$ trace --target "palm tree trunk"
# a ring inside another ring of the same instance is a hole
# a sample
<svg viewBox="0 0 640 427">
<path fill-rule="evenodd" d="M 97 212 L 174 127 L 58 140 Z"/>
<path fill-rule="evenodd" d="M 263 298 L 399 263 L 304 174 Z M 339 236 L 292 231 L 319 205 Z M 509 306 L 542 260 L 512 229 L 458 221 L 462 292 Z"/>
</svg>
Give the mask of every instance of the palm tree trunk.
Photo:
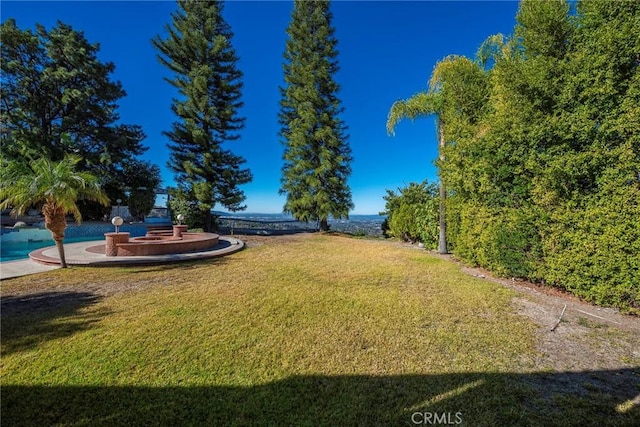
<svg viewBox="0 0 640 427">
<path fill-rule="evenodd" d="M 439 188 L 439 239 L 438 252 L 441 254 L 447 254 L 446 231 L 445 208 L 445 202 L 446 196 L 445 187 L 443 182 L 442 173 L 440 173 Z M 438 124 L 438 135 L 439 157 L 440 162 L 442 163 L 444 159 L 444 147 L 445 143 L 444 138 L 443 120 L 439 115 Z"/>
<path fill-rule="evenodd" d="M 447 254 L 446 233 L 445 208 L 445 201 L 446 195 L 444 186 L 442 180 L 440 180 L 439 188 L 440 192 L 439 211 L 439 254 Z"/>
<path fill-rule="evenodd" d="M 64 210 L 48 204 L 43 207 L 43 214 L 45 218 L 45 227 L 51 232 L 53 240 L 55 241 L 60 260 L 60 264 L 62 268 L 67 268 L 66 260 L 63 243 L 65 234 L 66 225 L 66 219 Z"/>
<path fill-rule="evenodd" d="M 63 243 L 63 240 L 55 240 L 56 245 L 58 252 L 59 255 L 61 268 L 67 268 L 66 258 L 65 255 Z"/>
</svg>

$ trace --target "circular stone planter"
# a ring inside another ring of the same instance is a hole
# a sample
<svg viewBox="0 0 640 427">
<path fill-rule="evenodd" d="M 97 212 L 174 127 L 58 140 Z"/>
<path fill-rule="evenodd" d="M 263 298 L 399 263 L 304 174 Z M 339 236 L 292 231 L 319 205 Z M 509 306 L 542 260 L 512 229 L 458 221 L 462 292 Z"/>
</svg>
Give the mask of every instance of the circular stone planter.
<svg viewBox="0 0 640 427">
<path fill-rule="evenodd" d="M 219 244 L 219 235 L 212 233 L 183 233 L 180 238 L 169 236 L 151 236 L 134 238 L 116 245 L 118 257 L 135 256 L 167 255 L 172 254 L 180 254 L 206 250 L 213 248 Z"/>
</svg>

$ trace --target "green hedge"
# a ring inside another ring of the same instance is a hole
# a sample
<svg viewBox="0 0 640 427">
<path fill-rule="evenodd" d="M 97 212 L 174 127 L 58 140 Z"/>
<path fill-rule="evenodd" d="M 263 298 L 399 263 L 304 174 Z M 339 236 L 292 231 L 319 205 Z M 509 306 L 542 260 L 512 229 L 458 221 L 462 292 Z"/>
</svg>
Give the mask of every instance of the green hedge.
<svg viewBox="0 0 640 427">
<path fill-rule="evenodd" d="M 640 313 L 640 189 L 631 187 L 623 187 L 614 191 L 602 192 L 589 199 L 580 210 L 566 206 L 557 210 L 553 215 L 553 223 L 548 234 L 543 241 L 545 273 L 544 278 L 547 283 L 563 288 L 591 302 L 603 305 L 610 305 Z"/>
<path fill-rule="evenodd" d="M 452 248 L 455 254 L 461 258 L 476 265 L 488 268 L 500 275 L 531 279 L 535 279 L 539 277 L 542 249 L 537 223 L 537 217 L 532 209 L 491 208 L 478 204 L 469 203 L 464 205 L 459 205 L 459 214 L 455 215 L 455 205 L 450 207 L 454 212 L 449 216 L 450 220 L 449 236 Z"/>
<path fill-rule="evenodd" d="M 627 312 L 640 314 L 640 189 L 636 186 L 621 186 L 601 191 L 579 203 L 568 201 L 546 213 L 541 207 L 501 208 L 489 208 L 478 203 L 467 203 L 453 202 L 448 205 L 449 236 L 451 248 L 457 257 L 470 263 L 487 268 L 499 275 L 523 278 L 564 289 L 590 302 L 601 305 L 618 307 Z"/>
</svg>

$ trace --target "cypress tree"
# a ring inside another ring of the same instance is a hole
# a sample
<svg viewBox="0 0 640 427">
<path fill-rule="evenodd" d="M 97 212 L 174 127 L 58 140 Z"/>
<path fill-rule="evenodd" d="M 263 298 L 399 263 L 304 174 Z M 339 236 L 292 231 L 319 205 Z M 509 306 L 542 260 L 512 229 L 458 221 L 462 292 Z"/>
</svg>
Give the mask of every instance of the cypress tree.
<svg viewBox="0 0 640 427">
<path fill-rule="evenodd" d="M 169 166 L 177 175 L 181 188 L 197 200 L 200 208 L 206 215 L 206 229 L 210 230 L 212 226 L 211 209 L 218 203 L 232 211 L 246 209 L 241 204 L 245 199 L 245 195 L 237 186 L 250 182 L 252 177 L 248 169 L 241 169 L 244 159 L 223 147 L 223 143 L 239 139 L 238 131 L 244 127 L 244 119 L 237 114 L 241 105 L 242 73 L 237 67 L 238 58 L 231 43 L 233 33 L 222 15 L 223 4 L 219 1 L 178 1 L 179 10 L 171 14 L 172 24 L 165 27 L 168 34 L 164 40 L 157 36 L 152 42 L 159 52 L 159 61 L 174 73 L 174 77 L 166 80 L 179 91 L 180 99 L 173 99 L 172 110 L 179 120 L 172 124 L 172 130 L 163 133 L 173 142 L 169 144 L 171 155 Z"/>
<path fill-rule="evenodd" d="M 303 1 L 295 0 L 292 19 L 287 30 L 288 38 L 284 55 L 284 75 L 285 85 L 281 90 L 281 96 L 279 119 L 281 126 L 280 136 L 285 147 L 280 193 L 287 195 L 284 211 L 303 221 L 317 221 L 321 230 L 328 230 L 328 217 L 346 218 L 353 205 L 347 179 L 351 172 L 351 150 L 348 144 L 347 127 L 339 117 L 343 109 L 337 94 L 339 87 L 333 77 L 338 70 L 335 30 L 331 23 L 332 17 L 328 1 Z"/>
</svg>

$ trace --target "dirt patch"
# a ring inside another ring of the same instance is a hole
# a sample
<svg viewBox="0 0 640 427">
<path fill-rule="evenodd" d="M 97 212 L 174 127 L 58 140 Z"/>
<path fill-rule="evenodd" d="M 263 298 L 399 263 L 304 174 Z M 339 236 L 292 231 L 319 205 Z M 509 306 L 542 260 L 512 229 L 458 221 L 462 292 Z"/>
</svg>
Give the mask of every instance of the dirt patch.
<svg viewBox="0 0 640 427">
<path fill-rule="evenodd" d="M 485 270 L 463 266 L 462 271 L 466 273 L 504 286 L 515 290 L 521 295 L 512 300 L 517 312 L 532 319 L 539 326 L 538 330 L 541 340 L 540 349 L 543 355 L 540 360 L 541 367 L 561 370 L 572 369 L 590 369 L 595 367 L 607 369 L 640 365 L 640 317 L 622 314 L 616 309 L 595 306 L 585 302 L 574 296 L 555 289 L 541 286 L 532 283 L 495 277 Z"/>
<path fill-rule="evenodd" d="M 496 277 L 485 269 L 466 266 L 451 255 L 442 255 L 430 251 L 431 255 L 457 263 L 464 273 L 499 284 L 517 291 L 520 295 L 513 299 L 514 308 L 520 314 L 529 318 L 538 325 L 539 347 L 539 356 L 533 362 L 533 369 L 564 371 L 637 368 L 638 374 L 635 380 L 636 387 L 640 387 L 640 317 L 621 314 L 617 309 L 594 306 L 573 295 L 555 288 L 542 286 L 526 281 Z M 411 249 L 425 251 L 416 245 L 396 241 L 391 243 Z"/>
<path fill-rule="evenodd" d="M 554 372 L 554 375 L 529 375 L 525 382 L 536 389 L 540 399 L 548 401 L 557 395 L 597 396 L 606 395 L 632 406 L 640 406 L 640 317 L 621 314 L 618 310 L 591 305 L 568 293 L 528 282 L 494 277 L 485 269 L 467 267 L 460 264 L 462 271 L 470 275 L 502 285 L 518 292 L 518 296 L 511 300 L 516 312 L 531 319 L 538 326 L 536 333 L 538 337 L 537 354 L 533 359 L 523 361 L 523 365 L 533 372 Z M 436 255 L 458 262 L 449 256 Z M 628 396 L 636 396 L 630 402 Z"/>
<path fill-rule="evenodd" d="M 558 289 L 544 286 L 525 281 L 495 277 L 488 270 L 466 266 L 451 255 L 441 255 L 432 251 L 431 255 L 457 263 L 464 273 L 513 289 L 519 294 L 511 300 L 516 313 L 531 319 L 537 326 L 537 352 L 532 358 L 521 361 L 523 372 L 530 372 L 522 378 L 524 384 L 532 388 L 536 397 L 524 403 L 534 408 L 536 399 L 549 409 L 554 407 L 558 396 L 573 396 L 587 401 L 605 398 L 618 402 L 624 413 L 640 406 L 640 317 L 622 314 L 616 309 L 593 306 L 573 295 Z M 425 251 L 416 245 L 396 241 L 392 244 L 415 250 Z"/>
</svg>

